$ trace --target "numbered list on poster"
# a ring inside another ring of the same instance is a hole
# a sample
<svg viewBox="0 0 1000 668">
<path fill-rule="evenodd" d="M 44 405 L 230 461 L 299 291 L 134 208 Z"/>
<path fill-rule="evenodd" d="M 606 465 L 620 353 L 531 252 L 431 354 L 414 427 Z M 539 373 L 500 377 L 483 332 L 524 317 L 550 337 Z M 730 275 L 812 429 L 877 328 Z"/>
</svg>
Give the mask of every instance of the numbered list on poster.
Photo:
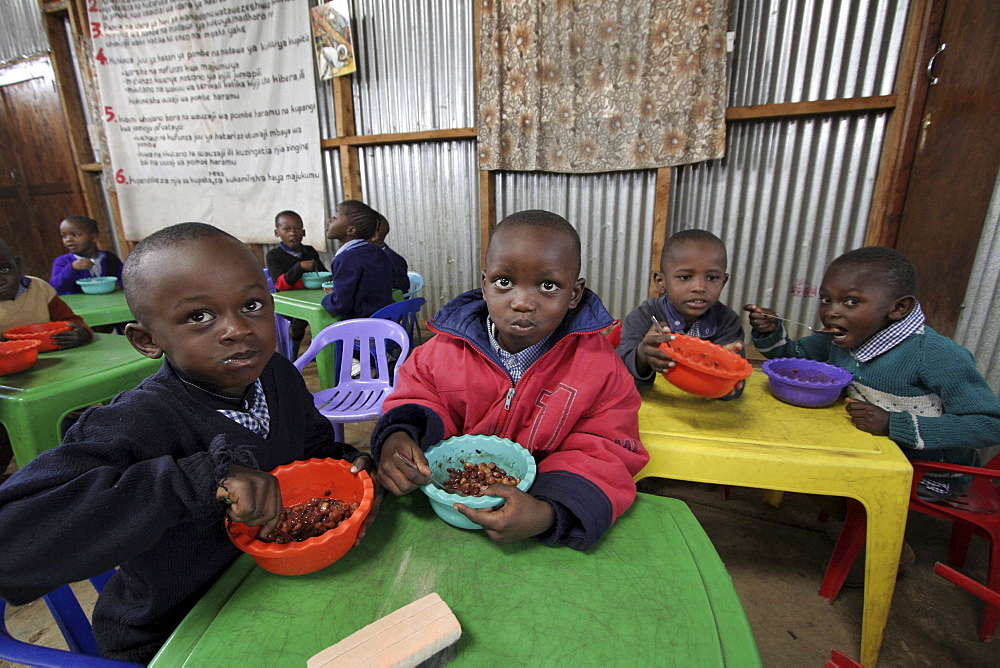
<svg viewBox="0 0 1000 668">
<path fill-rule="evenodd" d="M 282 209 L 300 212 L 310 238 L 323 238 L 324 195 L 308 7 L 306 0 L 191 0 L 172 2 L 157 0 L 88 0 L 89 19 L 113 171 L 127 238 L 138 239 L 171 223 L 196 220 L 217 225 L 249 243 L 274 243 L 273 218 Z"/>
</svg>

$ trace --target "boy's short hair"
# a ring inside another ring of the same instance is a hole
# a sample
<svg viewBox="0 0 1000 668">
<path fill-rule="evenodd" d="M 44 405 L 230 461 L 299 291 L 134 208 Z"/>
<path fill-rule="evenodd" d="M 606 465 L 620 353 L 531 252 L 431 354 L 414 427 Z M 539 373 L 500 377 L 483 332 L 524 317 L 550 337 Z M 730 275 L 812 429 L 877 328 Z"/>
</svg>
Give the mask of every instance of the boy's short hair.
<svg viewBox="0 0 1000 668">
<path fill-rule="evenodd" d="M 289 217 L 297 219 L 301 223 L 303 220 L 300 214 L 292 210 L 285 210 L 276 214 L 274 221 L 275 227 L 277 228 L 279 221 L 281 217 Z"/>
<path fill-rule="evenodd" d="M 369 239 L 374 235 L 377 230 L 380 214 L 365 203 L 357 200 L 345 200 L 339 204 L 338 208 L 341 208 L 351 225 L 355 227 L 357 231 L 357 238 L 364 239 Z"/>
<path fill-rule="evenodd" d="M 905 255 L 894 249 L 880 246 L 869 246 L 846 252 L 831 262 L 830 267 L 839 265 L 862 266 L 873 269 L 883 274 L 884 281 L 893 289 L 893 297 L 916 295 L 917 280 L 915 267 Z"/>
<path fill-rule="evenodd" d="M 581 241 L 577 231 L 563 216 L 544 210 L 523 210 L 509 215 L 499 222 L 493 231 L 490 240 L 491 245 L 498 232 L 509 228 L 524 227 L 543 227 L 566 234 L 572 240 L 578 265 L 577 271 L 579 271 L 581 252 Z"/>
<path fill-rule="evenodd" d="M 661 252 L 660 265 L 662 267 L 669 253 L 675 245 L 689 241 L 702 241 L 717 243 L 726 256 L 726 260 L 728 265 L 728 254 L 724 242 L 714 234 L 706 230 L 698 229 L 688 229 L 677 232 L 668 238 L 665 243 Z"/>
<path fill-rule="evenodd" d="M 82 215 L 71 215 L 64 218 L 62 222 L 69 222 L 76 223 L 83 226 L 88 232 L 95 235 L 99 233 L 99 228 L 96 220 Z"/>
<path fill-rule="evenodd" d="M 227 237 L 242 244 L 236 237 L 214 226 L 198 222 L 186 222 L 167 227 L 155 232 L 138 242 L 129 254 L 124 264 L 122 272 L 122 282 L 128 307 L 137 321 L 142 322 L 144 317 L 141 312 L 139 294 L 142 290 L 143 266 L 145 258 L 151 254 L 181 243 L 204 237 Z"/>
</svg>

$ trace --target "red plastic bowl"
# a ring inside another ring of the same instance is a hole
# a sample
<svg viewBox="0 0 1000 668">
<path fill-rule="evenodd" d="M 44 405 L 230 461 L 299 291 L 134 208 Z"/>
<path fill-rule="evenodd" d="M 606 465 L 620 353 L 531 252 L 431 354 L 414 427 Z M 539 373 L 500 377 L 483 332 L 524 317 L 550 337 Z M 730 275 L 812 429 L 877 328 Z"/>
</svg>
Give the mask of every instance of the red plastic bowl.
<svg viewBox="0 0 1000 668">
<path fill-rule="evenodd" d="M 359 506 L 348 519 L 344 520 L 334 529 L 304 541 L 284 544 L 268 543 L 255 540 L 260 527 L 251 527 L 234 521 L 228 531 L 229 538 L 237 548 L 249 554 L 262 569 L 281 575 L 300 575 L 315 572 L 328 566 L 346 554 L 355 543 L 362 523 L 369 513 L 374 499 L 374 484 L 364 470 L 356 475 L 350 473 L 351 464 L 343 460 L 331 459 L 309 459 L 277 467 L 271 473 L 277 477 L 281 488 L 282 503 L 285 507 L 305 502 L 314 497 L 324 497 L 326 491 L 331 491 L 327 498 L 344 500 L 347 504 L 358 502 Z"/>
<path fill-rule="evenodd" d="M 659 348 L 676 362 L 676 366 L 664 372 L 665 378 L 679 388 L 690 393 L 708 398 L 718 398 L 728 395 L 735 387 L 739 381 L 748 378 L 752 372 L 752 365 L 743 357 L 709 341 L 687 335 L 675 333 L 673 342 L 660 344 Z"/>
<path fill-rule="evenodd" d="M 54 321 L 17 327 L 3 331 L 3 337 L 12 341 L 36 339 L 40 344 L 37 352 L 46 352 L 58 349 L 58 345 L 52 340 L 52 335 L 71 330 L 70 322 L 62 321 Z"/>
<path fill-rule="evenodd" d="M 10 375 L 27 369 L 33 366 L 37 361 L 40 342 L 35 339 L 17 341 L 0 341 L 0 376 Z"/>
</svg>

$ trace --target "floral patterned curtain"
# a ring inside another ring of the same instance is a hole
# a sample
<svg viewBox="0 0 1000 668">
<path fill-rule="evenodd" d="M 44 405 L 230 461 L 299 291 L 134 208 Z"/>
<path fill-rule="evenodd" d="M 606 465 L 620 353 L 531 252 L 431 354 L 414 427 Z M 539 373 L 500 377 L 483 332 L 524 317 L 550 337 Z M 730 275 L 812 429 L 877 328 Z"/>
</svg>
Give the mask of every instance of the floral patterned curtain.
<svg viewBox="0 0 1000 668">
<path fill-rule="evenodd" d="M 522 170 L 578 173 L 657 168 L 723 157 L 725 144 L 727 0 L 482 0 L 479 100 L 479 167 L 484 170 Z"/>
</svg>

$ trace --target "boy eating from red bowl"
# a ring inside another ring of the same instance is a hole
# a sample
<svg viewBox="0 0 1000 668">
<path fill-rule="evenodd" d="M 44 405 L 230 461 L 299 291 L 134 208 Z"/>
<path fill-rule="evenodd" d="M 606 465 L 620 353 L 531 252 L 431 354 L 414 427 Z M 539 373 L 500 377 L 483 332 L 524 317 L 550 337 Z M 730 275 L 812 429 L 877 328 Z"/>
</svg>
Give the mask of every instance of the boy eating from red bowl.
<svg viewBox="0 0 1000 668">
<path fill-rule="evenodd" d="M 241 553 L 227 538 L 224 516 L 271 533 L 283 509 L 277 479 L 265 472 L 294 460 L 322 457 L 354 460 L 353 472 L 370 467 L 370 460 L 350 446 L 335 441 L 331 424 L 317 412 L 300 373 L 275 350 L 274 312 L 265 277 L 253 253 L 236 238 L 207 224 L 186 223 L 162 229 L 140 242 L 129 256 L 122 276 L 127 300 L 137 321 L 126 326 L 126 335 L 140 354 L 165 360 L 159 371 L 105 406 L 88 409 L 67 433 L 61 445 L 38 456 L 0 486 L 0 596 L 14 604 L 24 604 L 65 583 L 78 581 L 120 566 L 99 597 L 93 613 L 93 629 L 103 655 L 122 660 L 147 663 L 196 601 Z"/>
<path fill-rule="evenodd" d="M 580 276 L 580 243 L 578 234 L 563 217 L 543 210 L 514 213 L 499 223 L 489 243 L 481 287 L 453 298 L 428 324 L 438 335 L 417 348 L 401 367 L 396 390 L 384 403 L 385 412 L 371 437 L 381 483 L 400 496 L 427 482 L 430 471 L 423 451 L 444 438 L 468 433 L 504 436 L 528 449 L 538 462 L 538 475 L 528 493 L 502 483 L 489 485 L 484 493 L 505 499 L 497 509 L 471 509 L 460 503 L 454 506 L 500 545 L 534 536 L 545 544 L 561 543 L 587 551 L 636 498 L 634 477 L 650 458 L 639 440 L 637 412 L 641 401 L 630 375 L 601 334 L 614 321 Z M 402 463 L 398 451 L 417 464 L 418 472 Z"/>
</svg>

